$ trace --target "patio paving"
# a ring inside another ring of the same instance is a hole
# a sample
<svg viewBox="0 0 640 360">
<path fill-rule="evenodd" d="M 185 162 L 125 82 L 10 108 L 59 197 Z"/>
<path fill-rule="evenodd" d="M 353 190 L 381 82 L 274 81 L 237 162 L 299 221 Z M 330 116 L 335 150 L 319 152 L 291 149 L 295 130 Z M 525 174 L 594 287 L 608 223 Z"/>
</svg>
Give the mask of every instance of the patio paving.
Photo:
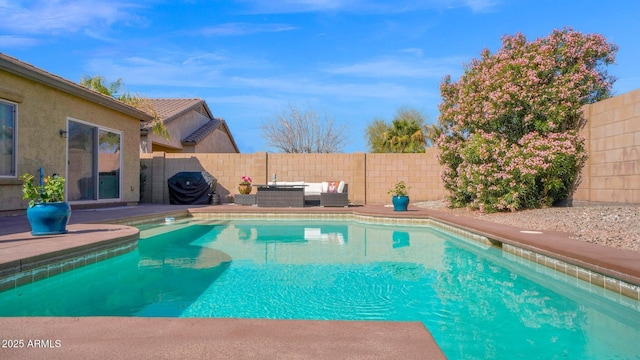
<svg viewBox="0 0 640 360">
<path fill-rule="evenodd" d="M 296 359 L 387 359 L 392 358 L 415 359 L 441 359 L 445 358 L 428 331 L 421 323 L 375 322 L 253 320 L 249 319 L 178 319 L 99 317 L 75 318 L 2 318 L 0 322 L 0 336 L 4 339 L 48 339 L 61 341 L 61 347 L 53 348 L 0 349 L 0 359 L 107 358 L 174 358 L 178 356 L 190 358 L 235 358 L 252 359 L 273 358 Z M 523 233 L 523 229 L 432 210 L 412 207 L 406 212 L 394 212 L 392 208 L 381 206 L 358 206 L 346 208 L 307 207 L 294 209 L 228 205 L 204 206 L 140 205 L 124 207 L 73 211 L 68 234 L 44 238 L 32 237 L 29 232 L 29 225 L 24 215 L 0 217 L 0 267 L 17 259 L 33 257 L 45 257 L 72 244 L 87 246 L 105 241 L 105 236 L 126 236 L 129 227 L 120 225 L 106 225 L 133 221 L 143 222 L 149 219 L 161 220 L 168 216 L 181 217 L 193 213 L 293 213 L 298 214 L 351 213 L 377 217 L 410 218 L 430 218 L 489 237 L 505 244 L 511 244 L 559 259 L 640 286 L 640 253 L 610 248 L 571 239 L 567 233 L 543 231 L 535 234 Z"/>
</svg>

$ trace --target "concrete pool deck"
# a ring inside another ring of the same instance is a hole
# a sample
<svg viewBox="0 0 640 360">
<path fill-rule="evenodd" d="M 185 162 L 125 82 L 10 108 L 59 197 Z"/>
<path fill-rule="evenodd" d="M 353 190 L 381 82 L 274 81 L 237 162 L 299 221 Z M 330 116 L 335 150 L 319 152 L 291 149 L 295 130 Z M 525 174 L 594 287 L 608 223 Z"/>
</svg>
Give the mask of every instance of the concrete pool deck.
<svg viewBox="0 0 640 360">
<path fill-rule="evenodd" d="M 106 317 L 60 318 L 19 317 L 0 319 L 0 338 L 24 341 L 24 347 L 16 349 L 0 348 L 0 359 L 43 358 L 172 358 L 179 357 L 216 359 L 238 358 L 249 359 L 275 358 L 292 359 L 385 359 L 392 358 L 415 359 L 441 359 L 445 358 L 428 331 L 421 323 L 412 322 L 308 321 L 233 319 L 183 319 Z M 226 205 L 204 206 L 141 205 L 125 207 L 73 211 L 68 234 L 49 237 L 32 237 L 29 232 L 30 227 L 24 215 L 0 217 L 0 269 L 6 268 L 8 264 L 35 258 L 42 259 L 80 247 L 98 246 L 114 239 L 129 238 L 138 230 L 117 224 L 161 220 L 168 216 L 181 217 L 206 213 L 281 214 L 350 214 L 398 219 L 407 218 L 431 219 L 485 236 L 503 245 L 509 244 L 592 270 L 588 278 L 600 273 L 634 285 L 628 289 L 617 289 L 640 301 L 640 253 L 609 248 L 572 239 L 569 234 L 557 232 L 524 233 L 538 229 L 523 229 L 433 210 L 412 207 L 406 212 L 396 212 L 385 206 L 361 206 L 346 208 L 331 208 L 309 207 L 292 209 Z M 45 344 L 60 347 L 52 348 L 28 347 L 28 340 L 42 340 Z M 603 286 L 620 286 L 603 281 Z M 569 272 L 564 266 L 560 271 Z"/>
</svg>

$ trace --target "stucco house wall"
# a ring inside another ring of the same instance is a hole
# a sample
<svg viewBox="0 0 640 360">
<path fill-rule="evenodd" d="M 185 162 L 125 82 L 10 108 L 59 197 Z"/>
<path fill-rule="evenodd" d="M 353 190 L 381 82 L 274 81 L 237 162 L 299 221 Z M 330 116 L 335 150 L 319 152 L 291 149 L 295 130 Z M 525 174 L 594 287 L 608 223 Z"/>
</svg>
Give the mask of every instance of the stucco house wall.
<svg viewBox="0 0 640 360">
<path fill-rule="evenodd" d="M 185 144 L 183 149 L 185 153 L 237 153 L 238 151 L 235 145 L 231 140 L 229 135 L 223 129 L 216 129 L 200 142 L 194 145 Z"/>
<path fill-rule="evenodd" d="M 113 202 L 136 203 L 139 199 L 139 143 L 140 121 L 149 119 L 149 115 L 102 95 L 13 58 L 0 53 L 0 99 L 15 104 L 17 108 L 16 123 L 16 175 L 0 177 L 0 211 L 25 209 L 28 202 L 21 199 L 22 182 L 18 178 L 25 173 L 38 174 L 38 170 L 41 166 L 47 176 L 56 173 L 68 178 L 69 172 L 84 171 L 86 164 L 72 163 L 73 155 L 67 156 L 67 138 L 62 136 L 61 131 L 67 131 L 68 120 L 79 121 L 121 132 L 122 172 L 120 199 L 98 200 L 93 202 Z M 67 184 L 69 188 L 78 184 Z"/>
<path fill-rule="evenodd" d="M 175 129 L 179 136 L 177 139 L 172 139 L 172 141 L 179 141 L 185 138 L 194 132 L 207 123 L 211 119 L 194 110 L 190 110 L 173 121 L 167 124 L 168 129 Z"/>
</svg>

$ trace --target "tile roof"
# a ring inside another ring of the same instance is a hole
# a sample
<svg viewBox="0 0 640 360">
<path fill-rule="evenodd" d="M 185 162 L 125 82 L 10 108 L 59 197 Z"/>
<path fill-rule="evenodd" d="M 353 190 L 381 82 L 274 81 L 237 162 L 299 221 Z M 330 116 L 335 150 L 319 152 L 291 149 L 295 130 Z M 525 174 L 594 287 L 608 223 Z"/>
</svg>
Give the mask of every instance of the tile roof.
<svg viewBox="0 0 640 360">
<path fill-rule="evenodd" d="M 192 133 L 183 139 L 182 140 L 182 144 L 186 144 L 190 145 L 197 144 L 203 140 L 211 133 L 218 128 L 223 124 L 224 120 L 213 118 L 208 122 Z"/>
<path fill-rule="evenodd" d="M 164 123 L 170 122 L 185 113 L 204 104 L 206 105 L 202 99 L 170 99 L 167 98 L 163 99 L 148 99 L 155 110 Z M 210 113 L 208 117 L 212 117 Z"/>
</svg>

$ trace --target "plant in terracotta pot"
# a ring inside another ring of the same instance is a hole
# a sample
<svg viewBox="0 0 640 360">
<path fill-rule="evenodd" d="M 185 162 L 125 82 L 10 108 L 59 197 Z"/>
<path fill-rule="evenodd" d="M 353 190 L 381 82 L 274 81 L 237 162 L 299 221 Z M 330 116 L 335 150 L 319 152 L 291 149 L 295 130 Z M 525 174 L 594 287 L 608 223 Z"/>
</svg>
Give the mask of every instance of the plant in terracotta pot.
<svg viewBox="0 0 640 360">
<path fill-rule="evenodd" d="M 392 195 L 392 202 L 394 206 L 394 211 L 407 211 L 409 200 L 408 192 L 409 186 L 406 185 L 404 181 L 399 181 L 401 182 L 396 183 L 394 188 L 388 190 L 387 193 Z"/>
<path fill-rule="evenodd" d="M 250 194 L 252 190 L 252 186 L 251 185 L 252 181 L 251 177 L 246 176 L 242 176 L 242 180 L 239 185 L 238 190 L 239 194 Z"/>
<path fill-rule="evenodd" d="M 71 214 L 71 209 L 68 203 L 64 201 L 65 183 L 65 178 L 57 175 L 42 177 L 39 185 L 34 185 L 34 176 L 25 172 L 20 178 L 23 182 L 23 199 L 29 200 L 29 205 L 27 209 L 27 216 L 32 228 L 32 235 L 48 235 L 63 234 L 67 232 L 66 228 Z"/>
</svg>

